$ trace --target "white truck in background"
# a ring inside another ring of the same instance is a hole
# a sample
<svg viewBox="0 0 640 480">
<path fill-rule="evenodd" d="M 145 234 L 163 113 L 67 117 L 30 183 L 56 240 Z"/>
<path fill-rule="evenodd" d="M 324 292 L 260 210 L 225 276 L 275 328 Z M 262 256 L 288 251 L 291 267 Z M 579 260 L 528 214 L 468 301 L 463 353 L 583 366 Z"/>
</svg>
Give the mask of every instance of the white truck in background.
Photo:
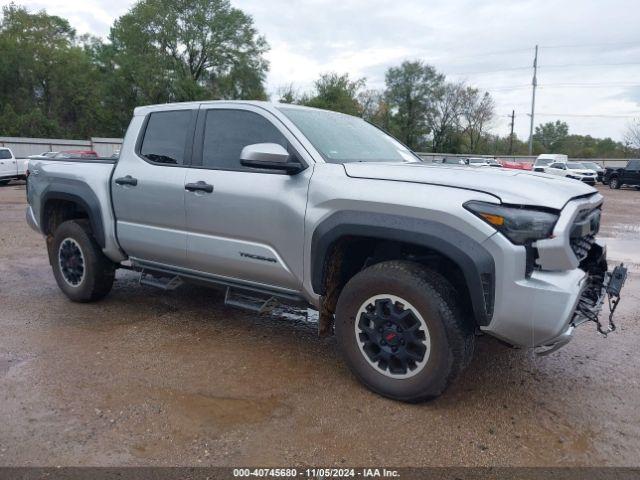
<svg viewBox="0 0 640 480">
<path fill-rule="evenodd" d="M 11 180 L 18 179 L 26 180 L 26 175 L 28 160 L 26 159 L 16 159 L 12 151 L 8 148 L 0 147 L 0 186 L 7 185 Z"/>
<path fill-rule="evenodd" d="M 547 173 L 546 168 L 555 163 L 566 163 L 568 160 L 568 155 L 562 154 L 540 154 L 536 159 L 533 165 L 532 171 L 541 172 Z"/>
</svg>

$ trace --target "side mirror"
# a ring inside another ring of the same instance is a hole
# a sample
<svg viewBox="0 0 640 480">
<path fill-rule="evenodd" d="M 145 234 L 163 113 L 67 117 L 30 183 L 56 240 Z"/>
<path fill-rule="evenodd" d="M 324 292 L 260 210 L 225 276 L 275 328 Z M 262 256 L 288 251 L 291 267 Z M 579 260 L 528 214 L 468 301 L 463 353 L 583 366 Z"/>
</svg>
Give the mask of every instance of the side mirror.
<svg viewBox="0 0 640 480">
<path fill-rule="evenodd" d="M 278 144 L 274 143 L 260 143 L 245 146 L 241 152 L 240 159 L 240 163 L 244 166 L 253 168 L 282 171 L 290 175 L 298 173 L 305 168 L 300 162 L 293 160 L 285 148 Z"/>
</svg>

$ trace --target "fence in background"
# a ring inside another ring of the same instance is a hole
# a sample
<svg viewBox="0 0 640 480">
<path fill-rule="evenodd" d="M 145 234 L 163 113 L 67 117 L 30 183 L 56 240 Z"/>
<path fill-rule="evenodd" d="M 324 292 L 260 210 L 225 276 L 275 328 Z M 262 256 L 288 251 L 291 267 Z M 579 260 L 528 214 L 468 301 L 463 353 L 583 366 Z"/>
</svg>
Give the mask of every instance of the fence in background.
<svg viewBox="0 0 640 480">
<path fill-rule="evenodd" d="M 9 147 L 17 158 L 23 158 L 49 151 L 78 150 L 95 150 L 100 157 L 109 157 L 121 148 L 122 138 L 108 138 L 94 137 L 89 140 L 76 140 L 9 137 L 0 137 L 0 146 Z M 529 163 L 535 162 L 536 156 L 505 156 L 458 154 L 449 154 L 422 152 L 415 152 L 427 162 L 451 157 L 466 158 L 471 156 L 493 158 L 499 161 L 507 161 Z M 572 158 L 571 161 L 586 161 L 597 162 L 605 166 L 617 167 L 626 166 L 627 159 L 600 159 L 596 158 L 586 159 Z"/>
<path fill-rule="evenodd" d="M 79 150 L 95 150 L 100 157 L 109 157 L 119 150 L 122 144 L 122 139 L 116 138 L 106 138 L 96 137 L 86 140 L 51 139 L 37 138 L 11 137 L 0 137 L 0 146 L 11 148 L 16 158 L 24 158 L 32 155 L 36 155 L 50 151 Z"/>
<path fill-rule="evenodd" d="M 505 161 L 527 163 L 533 163 L 537 157 L 535 156 L 518 156 L 496 155 L 482 155 L 460 154 L 426 153 L 428 152 L 416 152 L 418 156 L 428 162 L 445 158 L 467 158 L 471 157 L 494 158 L 499 161 Z M 585 161 L 599 163 L 604 166 L 617 167 L 622 167 L 626 166 L 628 159 L 612 159 L 590 158 L 570 158 L 570 161 L 574 161 L 578 162 Z"/>
</svg>

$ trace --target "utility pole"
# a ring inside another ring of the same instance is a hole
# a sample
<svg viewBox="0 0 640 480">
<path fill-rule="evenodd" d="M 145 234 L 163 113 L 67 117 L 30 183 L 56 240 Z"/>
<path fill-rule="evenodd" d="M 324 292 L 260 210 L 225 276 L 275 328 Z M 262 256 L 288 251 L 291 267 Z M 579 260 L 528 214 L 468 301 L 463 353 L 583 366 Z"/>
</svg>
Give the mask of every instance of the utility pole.
<svg viewBox="0 0 640 480">
<path fill-rule="evenodd" d="M 529 148 L 529 155 L 532 156 L 533 144 L 533 130 L 534 124 L 535 102 L 535 98 L 537 83 L 537 71 L 538 49 L 538 44 L 535 47 L 535 53 L 533 65 L 532 91 L 532 98 L 530 120 L 530 125 Z"/>
<path fill-rule="evenodd" d="M 512 155 L 513 151 L 513 139 L 515 111 L 513 110 L 512 109 L 511 120 L 510 130 L 509 145 L 509 155 Z"/>
</svg>

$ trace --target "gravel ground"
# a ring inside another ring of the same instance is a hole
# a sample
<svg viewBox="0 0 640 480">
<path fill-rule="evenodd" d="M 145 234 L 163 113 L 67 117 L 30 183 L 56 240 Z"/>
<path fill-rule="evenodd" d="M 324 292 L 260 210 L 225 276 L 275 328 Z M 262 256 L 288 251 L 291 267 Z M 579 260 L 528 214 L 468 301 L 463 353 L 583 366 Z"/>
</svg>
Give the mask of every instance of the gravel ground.
<svg viewBox="0 0 640 480">
<path fill-rule="evenodd" d="M 507 466 L 638 466 L 640 462 L 640 318 L 640 191 L 600 189 L 607 196 L 602 234 L 613 241 L 609 256 L 631 262 L 632 270 L 618 313 L 619 330 L 605 339 L 597 334 L 592 324 L 579 327 L 573 342 L 556 353 L 539 359 L 531 351 L 510 349 L 487 337 L 480 338 L 473 364 L 444 396 L 430 403 L 411 406 L 382 398 L 362 388 L 339 359 L 334 338 L 318 339 L 313 324 L 291 315 L 262 317 L 223 306 L 221 293 L 188 285 L 169 293 L 138 285 L 134 273 L 119 272 L 112 294 L 97 304 L 73 304 L 57 288 L 46 259 L 44 240 L 26 226 L 24 184 L 14 183 L 0 190 L 0 465 L 67 465 L 366 466 Z"/>
</svg>

